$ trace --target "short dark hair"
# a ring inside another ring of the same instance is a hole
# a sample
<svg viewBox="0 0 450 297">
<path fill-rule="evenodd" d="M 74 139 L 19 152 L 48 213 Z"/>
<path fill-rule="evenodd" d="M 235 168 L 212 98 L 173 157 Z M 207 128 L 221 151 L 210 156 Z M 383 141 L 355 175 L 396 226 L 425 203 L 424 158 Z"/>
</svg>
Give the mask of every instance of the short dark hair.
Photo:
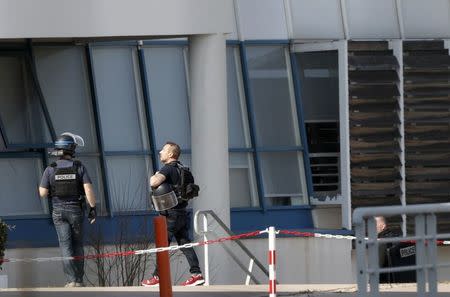
<svg viewBox="0 0 450 297">
<path fill-rule="evenodd" d="M 168 141 L 165 145 L 169 145 L 172 155 L 173 153 L 173 158 L 178 159 L 181 154 L 181 150 L 179 145 L 173 142 Z"/>
</svg>

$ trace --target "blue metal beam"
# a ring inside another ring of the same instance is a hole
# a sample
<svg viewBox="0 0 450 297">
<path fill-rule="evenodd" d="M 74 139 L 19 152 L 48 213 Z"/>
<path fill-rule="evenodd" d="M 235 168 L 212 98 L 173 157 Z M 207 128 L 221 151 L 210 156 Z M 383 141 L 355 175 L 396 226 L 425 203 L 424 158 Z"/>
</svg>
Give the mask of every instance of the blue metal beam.
<svg viewBox="0 0 450 297">
<path fill-rule="evenodd" d="M 101 123 L 99 115 L 99 107 L 97 97 L 97 93 L 94 74 L 93 69 L 92 50 L 89 44 L 85 48 L 85 52 L 87 64 L 87 68 L 90 86 L 90 91 L 94 116 L 96 125 L 95 125 L 98 147 L 100 153 L 99 160 L 100 158 L 100 163 L 105 200 L 106 208 L 112 218 L 113 214 L 111 207 L 112 204 L 110 194 L 108 183 L 107 167 L 105 158 L 104 143 L 101 126 Z"/>
<path fill-rule="evenodd" d="M 153 172 L 159 171 L 157 167 L 158 163 L 156 145 L 156 141 L 155 130 L 152 116 L 151 99 L 148 82 L 148 78 L 145 59 L 144 50 L 142 46 L 138 44 L 137 49 L 140 76 L 143 96 L 145 109 L 146 121 L 148 134 L 150 142 L 150 146 L 152 163 Z"/>
<path fill-rule="evenodd" d="M 31 72 L 32 80 L 38 96 L 44 116 L 46 122 L 53 142 L 56 140 L 56 135 L 50 116 L 49 112 L 47 108 L 42 90 L 40 85 L 36 67 L 35 59 L 32 44 L 31 39 L 27 39 L 28 60 L 27 59 Z"/>
<path fill-rule="evenodd" d="M 296 58 L 295 53 L 290 53 L 290 57 L 292 73 L 294 88 L 295 99 L 297 112 L 297 117 L 303 149 L 303 159 L 304 169 L 306 174 L 306 178 L 308 194 L 308 200 L 310 204 L 310 197 L 314 195 L 314 190 L 313 186 L 312 173 L 310 163 L 309 153 L 308 146 L 306 130 L 304 121 L 301 91 L 300 76 L 298 70 L 298 66 Z"/>
<path fill-rule="evenodd" d="M 246 50 L 245 44 L 241 42 L 239 45 L 239 49 L 242 68 L 243 82 L 245 97 L 247 108 L 247 114 L 249 121 L 249 126 L 251 143 L 251 147 L 255 148 L 257 146 L 256 133 L 256 122 L 254 116 L 253 99 L 250 84 Z M 266 210 L 266 203 L 264 195 L 264 188 L 262 178 L 261 168 L 260 163 L 260 155 L 256 150 L 253 154 L 254 165 L 255 169 L 257 188 L 259 199 L 260 205 L 264 212 Z"/>
</svg>

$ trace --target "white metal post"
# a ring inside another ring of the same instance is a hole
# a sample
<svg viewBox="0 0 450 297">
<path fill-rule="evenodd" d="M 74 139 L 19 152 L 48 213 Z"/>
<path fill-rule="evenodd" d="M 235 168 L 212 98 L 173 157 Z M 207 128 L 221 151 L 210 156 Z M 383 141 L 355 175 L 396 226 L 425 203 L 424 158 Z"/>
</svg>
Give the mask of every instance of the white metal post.
<svg viewBox="0 0 450 297">
<path fill-rule="evenodd" d="M 422 297 L 426 295 L 426 271 L 425 267 L 426 263 L 425 235 L 425 215 L 420 214 L 415 216 L 415 234 L 418 238 L 416 241 L 416 265 L 418 266 L 417 271 L 417 295 Z"/>
<path fill-rule="evenodd" d="M 426 234 L 432 237 L 428 239 L 426 246 L 427 265 L 428 287 L 428 292 L 429 292 L 428 296 L 436 296 L 437 294 L 437 244 L 436 240 L 437 236 L 437 220 L 435 214 L 426 214 Z"/>
<path fill-rule="evenodd" d="M 338 51 L 339 87 L 339 109 L 340 145 L 340 165 L 341 187 L 341 194 L 343 198 L 341 207 L 342 217 L 342 227 L 349 230 L 352 230 L 351 219 L 351 178 L 350 165 L 351 161 L 350 152 L 350 140 L 349 105 L 348 69 L 348 52 L 347 41 L 345 40 L 339 42 Z"/>
<path fill-rule="evenodd" d="M 205 284 L 203 285 L 209 286 L 210 282 L 209 275 L 209 267 L 208 248 L 208 244 L 205 244 L 204 247 L 204 270 Z M 203 214 L 203 241 L 206 242 L 207 240 L 208 224 L 206 216 L 206 214 Z"/>
<path fill-rule="evenodd" d="M 405 132 L 404 109 L 404 85 L 403 62 L 403 44 L 402 40 L 393 40 L 389 43 L 391 49 L 398 62 L 399 66 L 397 73 L 399 78 L 399 82 L 397 84 L 400 96 L 398 101 L 400 108 L 398 114 L 400 121 L 400 125 L 398 126 L 400 134 L 399 144 L 400 146 L 400 153 L 399 153 L 401 164 L 400 170 L 401 178 L 401 189 L 402 193 L 400 199 L 401 205 L 406 206 L 406 179 L 405 142 Z M 407 218 L 405 214 L 402 214 L 402 228 L 403 236 L 407 236 Z"/>
<path fill-rule="evenodd" d="M 251 272 L 252 272 L 254 261 L 253 257 L 252 259 L 251 257 L 249 264 L 249 266 L 248 271 Z M 245 285 L 249 285 L 250 283 L 250 278 L 251 280 L 250 273 L 247 273 L 245 284 Z"/>
<path fill-rule="evenodd" d="M 276 263 L 276 244 L 275 242 L 276 238 L 276 234 L 275 227 L 271 226 L 268 230 L 269 250 L 268 260 L 269 264 L 269 297 L 276 297 L 276 271 L 275 267 Z"/>
<path fill-rule="evenodd" d="M 357 238 L 356 241 L 357 266 L 357 276 L 358 292 L 358 296 L 363 297 L 367 296 L 367 266 L 366 247 L 366 243 L 365 239 L 366 235 L 366 225 L 364 219 L 360 224 L 355 224 L 355 234 Z"/>
<path fill-rule="evenodd" d="M 369 278 L 370 290 L 371 296 L 380 296 L 379 287 L 379 256 L 377 236 L 377 232 L 376 221 L 374 217 L 370 217 L 367 221 L 368 231 L 368 238 L 369 242 L 368 247 L 368 263 L 369 263 L 368 267 L 370 271 L 369 274 Z"/>
</svg>

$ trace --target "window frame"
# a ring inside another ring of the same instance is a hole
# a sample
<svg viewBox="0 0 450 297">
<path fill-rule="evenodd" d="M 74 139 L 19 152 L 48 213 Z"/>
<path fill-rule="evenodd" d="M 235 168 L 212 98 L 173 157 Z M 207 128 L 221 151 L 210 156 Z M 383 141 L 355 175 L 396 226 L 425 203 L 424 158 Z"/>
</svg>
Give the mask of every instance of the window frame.
<svg viewBox="0 0 450 297">
<path fill-rule="evenodd" d="M 306 181 L 311 179 L 309 171 L 306 167 L 305 161 L 309 160 L 308 157 L 307 146 L 304 145 L 305 141 L 304 137 L 305 133 L 301 105 L 299 99 L 298 86 L 295 72 L 289 46 L 291 42 L 280 40 L 253 40 L 251 41 L 240 41 L 239 46 L 240 50 L 245 94 L 247 106 L 253 157 L 254 157 L 255 168 L 257 179 L 258 194 L 260 201 L 260 206 L 262 211 L 274 209 L 286 209 L 309 206 L 309 196 L 311 192 L 310 183 Z M 250 46 L 254 47 L 259 46 L 282 46 L 284 51 L 284 56 L 286 63 L 287 78 L 289 86 L 289 93 L 292 107 L 291 111 L 297 115 L 293 116 L 294 122 L 294 129 L 296 140 L 301 145 L 295 146 L 258 146 L 256 139 L 256 124 L 254 116 L 254 101 L 250 85 L 249 68 L 247 62 L 247 48 Z M 302 184 L 303 200 L 307 203 L 302 205 L 274 206 L 267 205 L 266 196 L 262 174 L 262 168 L 261 153 L 266 152 L 300 152 L 302 156 L 303 162 L 298 158 L 299 163 L 300 177 L 304 181 Z"/>
<path fill-rule="evenodd" d="M 12 143 L 0 114 L 0 133 L 5 145 L 6 149 L 23 149 L 27 148 L 36 149 L 43 149 L 51 147 L 56 138 L 56 134 L 44 99 L 37 75 L 36 66 L 32 44 L 29 39 L 27 42 L 19 45 L 13 44 L 7 44 L 0 46 L 0 57 L 15 57 L 22 58 L 25 65 L 29 73 L 31 80 L 30 84 L 36 93 L 42 113 L 43 119 L 52 142 L 50 143 Z"/>
<path fill-rule="evenodd" d="M 98 157 L 105 200 L 106 215 L 98 218 L 100 224 L 108 225 L 119 216 L 154 216 L 158 214 L 153 210 L 131 211 L 112 211 L 106 161 L 108 156 L 143 156 L 158 160 L 159 148 L 155 148 L 154 128 L 151 116 L 153 110 L 146 104 L 151 101 L 144 58 L 141 45 L 183 47 L 184 63 L 188 94 L 188 101 L 190 101 L 187 45 L 189 41 L 181 40 L 171 40 L 169 41 L 143 41 L 97 42 L 84 45 L 85 57 L 94 122 L 93 121 L 98 148 L 98 153 L 84 153 L 79 155 Z M 304 126 L 300 113 L 301 107 L 298 95 L 295 68 L 292 67 L 292 51 L 289 47 L 290 42 L 286 40 L 259 40 L 247 41 L 227 40 L 227 46 L 234 46 L 234 53 L 239 95 L 242 111 L 244 126 L 247 130 L 244 134 L 249 145 L 244 148 L 229 147 L 229 153 L 246 153 L 249 157 L 249 174 L 253 176 L 256 192 L 255 198 L 259 201 L 259 207 L 248 207 L 230 208 L 232 230 L 238 232 L 251 230 L 254 223 L 259 228 L 270 222 L 275 222 L 284 228 L 312 228 L 311 205 L 267 206 L 265 200 L 262 184 L 260 162 L 254 158 L 264 152 L 282 152 L 289 151 L 303 154 L 303 164 L 307 159 L 305 155 L 305 141 L 301 140 L 302 146 L 283 147 L 279 146 L 267 147 L 255 147 L 254 131 L 251 122 L 252 114 L 249 92 L 248 70 L 245 58 L 245 50 L 247 46 L 269 46 L 274 45 L 283 46 L 286 63 L 286 70 L 288 74 L 289 91 L 291 103 L 297 114 L 294 118 L 296 137 L 302 137 Z M 93 72 L 93 60 L 92 49 L 97 46 L 116 46 L 119 45 L 137 46 L 137 61 L 140 80 L 136 76 L 136 83 L 141 85 L 139 100 L 143 100 L 146 120 L 140 128 L 147 128 L 149 143 L 149 149 L 138 151 L 106 151 L 104 145 L 104 141 L 99 114 L 99 107 L 95 79 Z M 7 220 L 13 224 L 49 225 L 47 228 L 40 230 L 39 234 L 45 233 L 46 243 L 31 240 L 31 246 L 47 246 L 51 242 L 50 246 L 58 246 L 48 221 L 50 215 L 34 216 L 18 216 L 8 217 Z M 16 243 L 20 245 L 20 241 L 28 235 L 18 231 L 14 236 Z M 48 162 L 45 150 L 41 150 L 42 162 L 45 168 Z M 50 46 L 69 45 L 48 42 L 34 44 Z M 157 162 L 152 162 L 153 170 L 156 171 Z M 287 220 L 285 215 L 295 219 L 295 221 Z M 192 151 L 187 149 L 182 152 L 188 154 Z M 254 221 L 250 222 L 249 217 L 254 218 Z M 0 133 L 4 131 L 0 125 Z M 309 172 L 305 171 L 306 178 Z M 0 151 L 0 155 L 6 154 Z M 308 189 L 303 185 L 302 189 Z"/>
<path fill-rule="evenodd" d="M 339 91 L 339 129 L 340 151 L 339 155 L 340 159 L 340 182 L 341 196 L 339 201 L 330 204 L 341 204 L 342 220 L 342 226 L 347 229 L 351 229 L 351 207 L 350 162 L 350 149 L 348 97 L 348 59 L 347 40 L 342 40 L 338 41 L 309 42 L 294 44 L 292 46 L 292 53 L 326 51 L 338 51 L 338 69 Z"/>
</svg>

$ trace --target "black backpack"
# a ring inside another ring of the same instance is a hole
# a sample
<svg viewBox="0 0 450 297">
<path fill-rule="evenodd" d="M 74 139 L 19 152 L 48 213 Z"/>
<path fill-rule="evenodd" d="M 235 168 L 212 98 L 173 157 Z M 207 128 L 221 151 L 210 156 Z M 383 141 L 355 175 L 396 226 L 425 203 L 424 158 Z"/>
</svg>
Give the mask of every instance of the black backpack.
<svg viewBox="0 0 450 297">
<path fill-rule="evenodd" d="M 182 165 L 181 163 L 177 162 L 175 166 L 179 172 L 180 178 L 179 184 L 175 187 L 179 197 L 183 200 L 187 201 L 192 199 L 198 196 L 199 195 L 200 187 L 196 184 L 195 183 L 194 178 L 189 168 Z"/>
</svg>

